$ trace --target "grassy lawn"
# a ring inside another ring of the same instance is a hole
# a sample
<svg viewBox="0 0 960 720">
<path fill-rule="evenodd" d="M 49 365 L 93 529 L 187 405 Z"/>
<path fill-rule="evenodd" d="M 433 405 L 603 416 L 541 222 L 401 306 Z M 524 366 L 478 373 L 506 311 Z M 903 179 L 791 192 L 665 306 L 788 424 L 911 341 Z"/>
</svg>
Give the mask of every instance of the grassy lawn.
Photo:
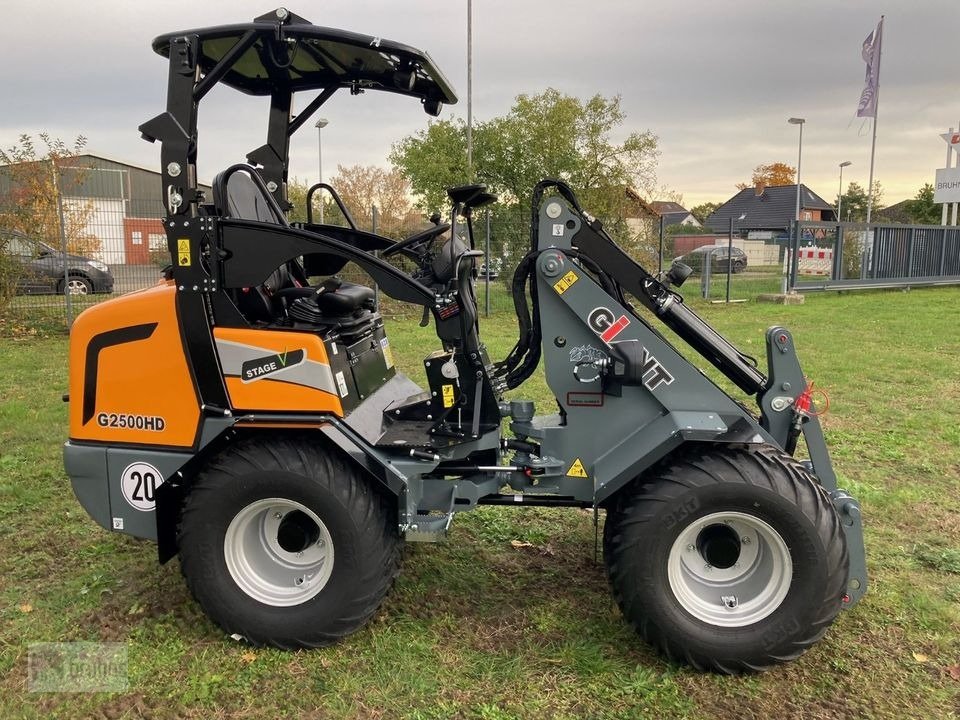
<svg viewBox="0 0 960 720">
<path fill-rule="evenodd" d="M 871 579 L 870 593 L 856 609 L 842 614 L 823 641 L 798 661 L 762 675 L 734 678 L 700 674 L 658 658 L 622 621 L 594 552 L 594 529 L 590 512 L 487 507 L 458 517 L 445 544 L 407 547 L 402 575 L 380 613 L 368 627 L 332 649 L 290 653 L 249 648 L 227 638 L 203 616 L 184 586 L 175 561 L 158 567 L 153 545 L 101 530 L 78 507 L 62 470 L 60 448 L 66 434 L 66 337 L 54 334 L 0 338 L 0 693 L 3 718 L 274 717 L 363 718 L 714 718 L 957 717 L 960 713 L 960 396 L 959 288 L 809 296 L 804 306 L 701 305 L 701 313 L 745 350 L 762 358 L 764 328 L 779 322 L 793 329 L 807 374 L 830 393 L 832 407 L 824 422 L 838 476 L 863 504 Z M 28 643 L 70 640 L 124 642 L 129 650 L 129 691 L 121 694 L 29 694 L 25 684 Z M 388 322 L 397 363 L 420 380 L 422 356 L 438 345 L 431 328 L 419 329 L 414 314 Z M 502 358 L 515 340 L 516 325 L 509 302 L 498 285 L 483 332 L 493 357 Z M 541 412 L 551 411 L 551 398 L 540 374 L 514 395 L 534 398 Z"/>
</svg>

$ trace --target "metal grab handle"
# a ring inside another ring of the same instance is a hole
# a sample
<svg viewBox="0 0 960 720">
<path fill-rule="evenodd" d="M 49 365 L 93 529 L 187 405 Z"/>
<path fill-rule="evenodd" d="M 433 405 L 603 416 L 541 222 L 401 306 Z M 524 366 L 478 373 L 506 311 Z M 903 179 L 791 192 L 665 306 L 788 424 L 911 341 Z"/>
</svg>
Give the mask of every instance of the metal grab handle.
<svg viewBox="0 0 960 720">
<path fill-rule="evenodd" d="M 318 190 L 327 190 L 335 202 L 351 228 L 356 231 L 357 227 L 350 213 L 340 197 L 333 187 L 326 183 L 318 183 L 309 188 L 307 193 L 306 202 L 307 224 L 313 224 L 312 200 L 314 193 Z"/>
</svg>

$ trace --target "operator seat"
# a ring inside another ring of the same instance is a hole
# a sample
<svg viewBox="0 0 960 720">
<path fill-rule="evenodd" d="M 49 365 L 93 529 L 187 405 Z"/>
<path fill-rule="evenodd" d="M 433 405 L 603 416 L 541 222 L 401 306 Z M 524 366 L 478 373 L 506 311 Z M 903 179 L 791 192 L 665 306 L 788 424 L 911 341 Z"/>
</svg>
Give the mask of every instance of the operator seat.
<svg viewBox="0 0 960 720">
<path fill-rule="evenodd" d="M 273 196 L 260 187 L 253 177 L 256 169 L 243 165 L 234 165 L 216 176 L 212 185 L 214 205 L 226 217 L 257 221 L 289 227 L 289 223 Z M 271 322 L 283 316 L 283 305 L 277 293 L 283 288 L 307 287 L 307 279 L 298 261 L 292 260 L 281 265 L 258 287 L 243 288 L 236 291 L 234 299 L 240 312 L 250 322 Z"/>
<path fill-rule="evenodd" d="M 285 318 L 287 305 L 299 299 L 313 299 L 316 323 L 321 322 L 321 317 L 340 318 L 346 315 L 356 316 L 361 310 L 373 309 L 375 293 L 370 287 L 339 281 L 333 286 L 325 284 L 323 293 L 317 293 L 318 288 L 310 287 L 301 263 L 294 259 L 279 266 L 259 287 L 243 288 L 236 292 L 234 299 L 241 314 L 250 322 L 273 322 Z M 239 163 L 216 175 L 212 188 L 215 207 L 227 217 L 257 221 L 290 227 L 286 217 L 273 196 L 269 193 L 255 169 Z"/>
</svg>

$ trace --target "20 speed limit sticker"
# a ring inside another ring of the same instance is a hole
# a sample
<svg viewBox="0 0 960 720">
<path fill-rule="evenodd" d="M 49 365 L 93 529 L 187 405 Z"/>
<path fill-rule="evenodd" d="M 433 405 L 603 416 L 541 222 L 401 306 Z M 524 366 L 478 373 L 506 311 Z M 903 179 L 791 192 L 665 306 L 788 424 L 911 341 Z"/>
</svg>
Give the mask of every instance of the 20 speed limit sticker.
<svg viewBox="0 0 960 720">
<path fill-rule="evenodd" d="M 151 511 L 155 509 L 155 496 L 156 490 L 164 481 L 163 476 L 154 466 L 145 462 L 134 462 L 126 467 L 121 478 L 121 487 L 124 498 L 134 509 L 141 511 Z"/>
</svg>

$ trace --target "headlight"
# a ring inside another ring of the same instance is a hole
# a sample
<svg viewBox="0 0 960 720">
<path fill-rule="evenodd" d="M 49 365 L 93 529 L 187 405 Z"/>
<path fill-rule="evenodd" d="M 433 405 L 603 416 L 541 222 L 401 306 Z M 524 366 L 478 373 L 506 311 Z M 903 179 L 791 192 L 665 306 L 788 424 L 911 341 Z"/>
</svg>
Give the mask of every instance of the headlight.
<svg viewBox="0 0 960 720">
<path fill-rule="evenodd" d="M 94 260 L 90 260 L 87 264 L 98 270 L 102 272 L 108 272 L 108 266 L 102 262 Z"/>
</svg>

